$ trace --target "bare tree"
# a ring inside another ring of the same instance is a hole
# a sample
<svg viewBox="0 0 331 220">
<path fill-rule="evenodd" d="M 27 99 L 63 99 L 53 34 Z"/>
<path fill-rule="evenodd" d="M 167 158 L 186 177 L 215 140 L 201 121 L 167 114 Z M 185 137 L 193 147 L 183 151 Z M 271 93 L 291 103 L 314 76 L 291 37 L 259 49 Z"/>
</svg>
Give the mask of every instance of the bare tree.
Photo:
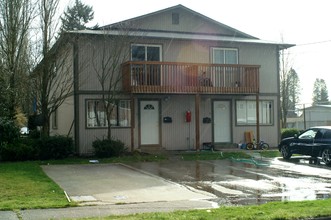
<svg viewBox="0 0 331 220">
<path fill-rule="evenodd" d="M 287 51 L 283 50 L 280 53 L 280 95 L 281 107 L 280 105 L 281 110 L 280 111 L 281 115 L 282 127 L 285 128 L 287 123 L 287 118 L 290 112 L 294 113 L 296 104 L 297 104 L 299 95 L 300 94 L 299 87 L 299 80 L 298 76 L 296 72 L 292 67 L 292 63 L 288 54 Z"/>
<path fill-rule="evenodd" d="M 37 106 L 42 118 L 42 134 L 48 137 L 50 129 L 50 117 L 66 99 L 73 89 L 73 75 L 68 73 L 73 68 L 69 58 L 71 51 L 70 39 L 65 35 L 59 39 L 55 45 L 54 43 L 57 39 L 57 37 L 59 20 L 57 15 L 59 0 L 40 0 L 39 10 L 40 11 L 41 49 L 42 60 L 37 67 L 32 78 L 33 84 L 36 88 L 34 91 L 34 95 L 37 101 Z"/>
<path fill-rule="evenodd" d="M 0 3 L 0 46 L 1 66 L 0 71 L 2 83 L 5 83 L 1 87 L 1 92 L 3 101 L 6 102 L 7 110 L 1 112 L 8 112 L 8 114 L 12 119 L 15 115 L 16 109 L 24 107 L 27 87 L 28 85 L 28 75 L 30 70 L 29 49 L 29 30 L 34 17 L 35 12 L 34 8 L 37 3 L 33 0 L 2 0 Z"/>
<path fill-rule="evenodd" d="M 102 102 L 107 122 L 107 138 L 110 139 L 111 137 L 111 127 L 114 126 L 111 122 L 113 112 L 118 103 L 117 102 L 118 97 L 121 93 L 122 77 L 121 68 L 123 63 L 129 60 L 130 56 L 130 51 L 128 48 L 129 43 L 134 41 L 134 31 L 131 29 L 129 24 L 120 24 L 116 29 L 115 33 L 110 30 L 105 30 L 101 37 L 101 45 L 97 45 L 93 50 L 92 63 L 93 68 L 96 74 L 101 90 Z"/>
</svg>

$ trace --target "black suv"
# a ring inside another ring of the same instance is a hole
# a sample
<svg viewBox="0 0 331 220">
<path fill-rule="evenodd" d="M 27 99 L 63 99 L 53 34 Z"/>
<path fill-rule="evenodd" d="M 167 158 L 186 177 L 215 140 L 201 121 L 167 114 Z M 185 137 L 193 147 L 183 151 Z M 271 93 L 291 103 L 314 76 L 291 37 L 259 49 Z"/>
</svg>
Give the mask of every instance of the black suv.
<svg viewBox="0 0 331 220">
<path fill-rule="evenodd" d="M 321 126 L 317 127 L 313 127 L 306 130 L 298 136 L 283 139 L 280 143 L 278 147 L 284 159 L 289 159 L 293 154 L 297 154 L 308 155 L 315 158 L 320 157 L 323 162 L 327 165 L 331 165 L 331 126 Z"/>
</svg>

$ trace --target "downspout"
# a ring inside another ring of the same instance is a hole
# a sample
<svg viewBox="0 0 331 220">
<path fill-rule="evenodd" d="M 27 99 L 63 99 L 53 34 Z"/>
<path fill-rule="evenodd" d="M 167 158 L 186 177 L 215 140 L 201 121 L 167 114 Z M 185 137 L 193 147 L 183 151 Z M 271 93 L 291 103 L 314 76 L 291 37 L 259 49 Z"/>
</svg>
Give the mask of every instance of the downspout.
<svg viewBox="0 0 331 220">
<path fill-rule="evenodd" d="M 74 40 L 73 45 L 73 62 L 74 86 L 74 124 L 74 137 L 75 149 L 76 153 L 80 154 L 81 153 L 80 148 L 80 143 L 79 126 L 80 128 L 79 121 L 79 96 L 78 92 L 79 88 L 79 72 L 78 65 L 79 67 L 78 49 L 77 40 L 78 42 L 78 38 L 77 36 Z"/>
</svg>

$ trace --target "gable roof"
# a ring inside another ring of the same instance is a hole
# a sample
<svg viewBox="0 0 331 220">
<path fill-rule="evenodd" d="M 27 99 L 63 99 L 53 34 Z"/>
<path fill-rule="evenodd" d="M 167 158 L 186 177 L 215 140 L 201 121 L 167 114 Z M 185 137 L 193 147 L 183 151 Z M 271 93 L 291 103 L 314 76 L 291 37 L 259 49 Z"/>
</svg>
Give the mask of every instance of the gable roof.
<svg viewBox="0 0 331 220">
<path fill-rule="evenodd" d="M 177 11 L 183 11 L 188 13 L 192 15 L 193 16 L 198 17 L 203 20 L 207 23 L 212 24 L 218 26 L 219 29 L 224 29 L 232 33 L 233 34 L 227 35 L 234 37 L 254 39 L 258 39 L 258 38 L 245 33 L 226 25 L 217 21 L 197 12 L 190 9 L 180 4 L 175 6 L 164 9 L 133 18 L 122 21 L 112 24 L 100 27 L 100 29 L 114 29 L 118 28 L 121 24 L 126 23 L 133 23 L 141 21 L 151 17 L 154 17 L 168 12 Z M 150 30 L 148 31 L 152 31 L 154 30 Z M 192 33 L 194 33 L 193 30 Z"/>
<path fill-rule="evenodd" d="M 280 50 L 289 48 L 295 46 L 295 44 L 290 44 L 263 40 L 245 33 L 219 22 L 179 4 L 175 6 L 164 9 L 133 18 L 103 26 L 94 30 L 88 30 L 70 31 L 66 33 L 94 35 L 103 35 L 106 33 L 110 35 L 121 35 L 121 28 L 129 26 L 129 29 L 134 30 L 128 34 L 133 35 L 141 36 L 142 31 L 144 37 L 172 39 L 180 39 L 203 40 L 213 41 L 234 42 L 240 43 L 263 44 L 278 46 Z M 179 12 L 185 15 L 183 21 L 186 16 L 186 23 L 181 26 L 175 27 L 177 26 L 167 24 L 164 20 L 169 20 L 169 15 L 174 12 Z M 190 19 L 195 21 L 188 20 Z"/>
</svg>

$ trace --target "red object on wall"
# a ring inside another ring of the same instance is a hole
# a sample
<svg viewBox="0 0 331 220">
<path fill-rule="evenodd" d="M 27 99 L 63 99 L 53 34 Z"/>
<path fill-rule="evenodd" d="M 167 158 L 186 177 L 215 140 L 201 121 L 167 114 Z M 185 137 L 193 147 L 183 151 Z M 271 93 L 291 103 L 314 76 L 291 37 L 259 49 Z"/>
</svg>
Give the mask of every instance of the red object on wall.
<svg viewBox="0 0 331 220">
<path fill-rule="evenodd" d="M 191 111 L 186 111 L 185 116 L 186 123 L 187 122 L 191 122 Z"/>
</svg>

